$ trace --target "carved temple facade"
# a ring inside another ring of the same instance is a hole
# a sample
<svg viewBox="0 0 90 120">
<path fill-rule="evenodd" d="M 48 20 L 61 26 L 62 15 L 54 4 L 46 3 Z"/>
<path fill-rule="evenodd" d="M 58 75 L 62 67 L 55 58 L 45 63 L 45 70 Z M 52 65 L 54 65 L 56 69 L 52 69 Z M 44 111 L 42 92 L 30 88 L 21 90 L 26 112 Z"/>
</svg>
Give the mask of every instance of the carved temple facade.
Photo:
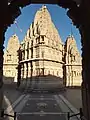
<svg viewBox="0 0 90 120">
<path fill-rule="evenodd" d="M 8 47 L 4 55 L 4 76 L 14 77 L 14 80 L 19 74 L 19 79 L 20 77 L 21 81 L 26 80 L 31 80 L 33 81 L 38 80 L 40 84 L 41 81 L 53 82 L 51 83 L 56 84 L 56 80 L 58 85 L 59 84 L 67 86 L 81 86 L 82 79 L 81 74 L 82 68 L 81 61 L 81 57 L 79 52 L 77 48 L 76 42 L 73 36 L 71 36 L 67 37 L 65 44 L 63 43 L 55 26 L 53 22 L 52 21 L 50 14 L 46 7 L 47 6 L 42 6 L 36 13 L 34 20 L 35 21 L 31 24 L 29 29 L 28 29 L 23 41 L 21 43 L 19 47 L 18 37 L 15 35 L 11 37 L 8 43 Z M 19 68 L 20 73 L 18 73 L 17 69 L 18 61 L 18 57 L 16 53 L 18 49 L 20 53 L 21 54 L 18 54 L 20 59 L 19 60 Z M 17 44 L 16 47 L 15 47 L 15 39 Z M 10 56 L 11 60 L 10 62 L 9 58 Z M 11 49 L 14 48 L 16 49 Z"/>
</svg>

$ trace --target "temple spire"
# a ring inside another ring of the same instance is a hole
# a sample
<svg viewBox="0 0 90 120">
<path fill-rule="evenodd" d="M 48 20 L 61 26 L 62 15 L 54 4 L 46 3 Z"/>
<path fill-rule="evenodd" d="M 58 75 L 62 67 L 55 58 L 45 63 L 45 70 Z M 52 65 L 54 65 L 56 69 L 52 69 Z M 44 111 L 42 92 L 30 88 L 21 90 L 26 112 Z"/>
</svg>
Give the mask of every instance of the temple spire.
<svg viewBox="0 0 90 120">
<path fill-rule="evenodd" d="M 70 38 L 72 38 L 72 41 L 74 37 L 72 27 L 72 23 L 69 24 L 71 24 L 70 29 L 70 34 L 67 36 Z"/>
<path fill-rule="evenodd" d="M 73 37 L 73 33 L 72 26 L 72 22 L 71 25 L 70 36 Z"/>
</svg>

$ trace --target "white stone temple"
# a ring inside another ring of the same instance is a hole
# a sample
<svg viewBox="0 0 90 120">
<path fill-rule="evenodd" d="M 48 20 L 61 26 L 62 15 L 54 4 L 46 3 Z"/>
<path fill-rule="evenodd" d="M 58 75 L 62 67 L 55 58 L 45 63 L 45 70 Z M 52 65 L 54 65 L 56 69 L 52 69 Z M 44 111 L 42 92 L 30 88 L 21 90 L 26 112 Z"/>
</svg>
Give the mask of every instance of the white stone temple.
<svg viewBox="0 0 90 120">
<path fill-rule="evenodd" d="M 23 40 L 20 45 L 21 56 L 19 63 L 18 62 L 17 51 L 19 48 L 19 44 L 18 37 L 15 35 L 11 37 L 8 43 L 8 46 L 4 54 L 4 76 L 9 77 L 7 76 L 12 77 L 10 76 L 16 77 L 18 73 L 16 68 L 18 64 L 21 66 L 21 76 L 20 74 L 21 79 L 21 83 L 26 80 L 27 81 L 28 80 L 35 84 L 35 83 L 41 85 L 42 81 L 45 83 L 56 85 L 61 85 L 59 84 L 66 86 L 81 86 L 82 78 L 82 62 L 81 64 L 82 59 L 77 47 L 76 42 L 74 37 L 72 36 L 67 37 L 66 40 L 65 45 L 62 41 L 56 27 L 55 26 L 52 20 L 49 12 L 46 6 L 42 6 L 36 13 L 34 19 L 34 20 L 27 31 L 27 32 Z M 16 43 L 14 42 L 17 41 Z"/>
</svg>

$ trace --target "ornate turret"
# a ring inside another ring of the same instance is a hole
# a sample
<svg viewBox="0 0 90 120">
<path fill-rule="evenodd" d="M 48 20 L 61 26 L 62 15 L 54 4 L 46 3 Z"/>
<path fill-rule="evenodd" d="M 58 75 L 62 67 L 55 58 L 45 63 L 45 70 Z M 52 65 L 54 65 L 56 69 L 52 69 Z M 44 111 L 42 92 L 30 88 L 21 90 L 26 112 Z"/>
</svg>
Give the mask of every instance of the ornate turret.
<svg viewBox="0 0 90 120">
<path fill-rule="evenodd" d="M 76 41 L 74 37 L 74 36 L 71 35 L 67 37 L 65 45 L 65 62 L 66 66 L 65 67 L 66 71 L 64 75 L 67 82 L 66 81 L 67 84 L 65 85 L 70 86 L 80 86 L 82 81 L 81 72 L 82 74 L 82 62 L 81 64 L 82 59 L 78 49 L 77 46 Z"/>
<path fill-rule="evenodd" d="M 10 54 L 14 54 L 18 52 L 17 51 L 19 48 L 19 40 L 16 34 L 15 34 L 11 36 L 8 42 L 7 49 L 7 50 Z"/>
<path fill-rule="evenodd" d="M 13 81 L 17 81 L 17 68 L 16 70 L 18 63 L 18 56 L 17 52 L 19 48 L 19 40 L 17 36 L 15 35 L 17 34 L 15 34 L 11 36 L 8 42 L 7 48 L 4 53 L 4 63 L 3 72 L 4 70 L 3 75 L 5 76 L 4 79 L 5 80 L 6 79 L 7 81 L 9 77 L 9 81 L 12 80 Z"/>
</svg>

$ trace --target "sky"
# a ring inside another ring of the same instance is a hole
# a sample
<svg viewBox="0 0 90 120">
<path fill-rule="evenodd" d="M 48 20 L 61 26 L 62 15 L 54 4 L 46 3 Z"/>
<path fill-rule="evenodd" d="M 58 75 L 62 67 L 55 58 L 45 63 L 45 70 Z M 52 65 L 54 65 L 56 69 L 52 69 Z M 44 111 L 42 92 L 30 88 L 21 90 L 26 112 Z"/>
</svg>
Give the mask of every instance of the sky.
<svg viewBox="0 0 90 120">
<path fill-rule="evenodd" d="M 62 8 L 57 5 L 45 4 L 46 5 L 49 12 L 51 16 L 52 20 L 56 27 L 63 42 L 65 42 L 66 38 L 71 34 L 71 30 L 72 28 L 73 35 L 76 41 L 78 49 L 79 49 L 80 53 L 81 53 L 81 41 L 80 43 L 81 38 L 78 30 L 75 26 L 72 25 L 72 22 L 66 14 L 66 10 Z M 21 15 L 16 19 L 18 26 L 17 28 L 16 24 L 12 24 L 7 30 L 5 34 L 5 39 L 4 46 L 6 49 L 8 41 L 10 37 L 14 34 L 16 34 L 18 37 L 20 41 L 21 42 L 24 38 L 25 35 L 27 31 L 30 26 L 31 23 L 33 22 L 35 14 L 37 11 L 38 10 L 42 7 L 42 4 L 33 4 L 29 5 L 23 8 L 21 8 Z M 22 29 L 22 32 L 19 30 Z"/>
</svg>

